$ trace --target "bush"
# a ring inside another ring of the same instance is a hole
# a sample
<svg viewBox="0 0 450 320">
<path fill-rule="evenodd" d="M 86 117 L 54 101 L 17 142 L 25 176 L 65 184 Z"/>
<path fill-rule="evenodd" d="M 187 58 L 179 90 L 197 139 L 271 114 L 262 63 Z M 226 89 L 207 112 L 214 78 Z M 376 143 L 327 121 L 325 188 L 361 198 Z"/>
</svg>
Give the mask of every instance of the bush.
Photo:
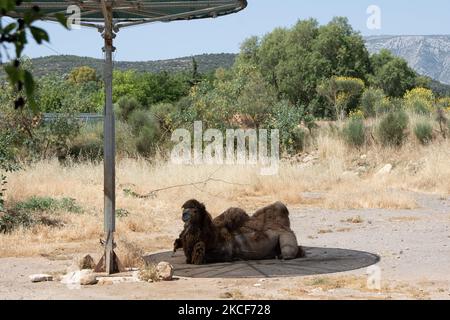
<svg viewBox="0 0 450 320">
<path fill-rule="evenodd" d="M 131 114 L 129 119 L 129 123 L 134 134 L 137 136 L 136 141 L 136 148 L 139 153 L 145 156 L 147 156 L 153 153 L 158 142 L 160 134 L 160 126 L 158 121 L 153 114 L 147 111 L 140 110 L 136 110 Z"/>
<path fill-rule="evenodd" d="M 361 97 L 360 104 L 361 102 L 361 107 L 365 117 L 372 117 L 378 115 L 384 111 L 383 105 L 386 103 L 384 101 L 386 97 L 382 89 L 375 89 L 369 88 L 364 91 Z"/>
<path fill-rule="evenodd" d="M 414 88 L 406 93 L 404 97 L 406 107 L 416 113 L 421 114 L 428 114 L 434 110 L 434 96 L 432 90 L 424 88 Z"/>
<path fill-rule="evenodd" d="M 35 224 L 35 220 L 31 214 L 23 212 L 8 212 L 0 215 L 0 233 L 7 233 L 11 232 L 15 229 L 21 227 L 28 228 Z"/>
<path fill-rule="evenodd" d="M 405 111 L 401 110 L 396 110 L 388 113 L 381 121 L 378 128 L 378 136 L 381 142 L 385 146 L 398 146 L 402 145 L 406 137 L 406 130 L 408 126 L 409 120 L 408 116 Z"/>
<path fill-rule="evenodd" d="M 342 132 L 345 141 L 349 146 L 356 147 L 360 147 L 364 145 L 366 132 L 364 123 L 362 118 L 353 118 L 348 121 L 345 125 Z"/>
<path fill-rule="evenodd" d="M 156 147 L 158 143 L 158 129 L 152 126 L 146 126 L 141 129 L 141 130 L 136 140 L 136 146 L 137 150 L 140 154 L 144 156 L 148 156 L 152 154 L 155 150 Z"/>
<path fill-rule="evenodd" d="M 140 103 L 135 98 L 123 97 L 117 102 L 116 111 L 116 113 L 119 120 L 126 121 L 127 121 L 130 115 L 136 110 L 142 109 L 142 107 Z"/>
<path fill-rule="evenodd" d="M 14 208 L 14 211 L 21 212 L 52 212 L 61 210 L 66 211 L 72 213 L 82 213 L 83 209 L 78 205 L 77 205 L 75 200 L 70 198 L 64 198 L 60 199 L 60 200 L 48 197 L 32 197 L 25 201 L 17 203 Z"/>
<path fill-rule="evenodd" d="M 423 144 L 427 144 L 431 142 L 433 138 L 433 129 L 432 125 L 428 122 L 427 121 L 423 121 L 418 123 L 417 123 L 414 128 L 414 133 L 417 139 Z"/>
<path fill-rule="evenodd" d="M 69 154 L 72 158 L 82 160 L 98 161 L 103 158 L 103 123 L 93 125 L 89 124 L 81 128 L 80 133 L 77 137 L 73 140 L 69 149 Z"/>
<path fill-rule="evenodd" d="M 60 200 L 47 197 L 33 197 L 25 201 L 17 203 L 12 210 L 8 210 L 4 213 L 0 215 L 0 233 L 9 233 L 20 227 L 25 228 L 29 228 L 36 225 L 42 225 L 54 227 L 58 227 L 62 225 L 61 221 L 57 219 L 47 217 L 42 213 L 53 213 L 57 211 L 66 211 L 72 213 L 82 213 L 83 209 L 78 205 L 76 203 L 74 199 L 66 198 L 60 199 Z"/>
</svg>

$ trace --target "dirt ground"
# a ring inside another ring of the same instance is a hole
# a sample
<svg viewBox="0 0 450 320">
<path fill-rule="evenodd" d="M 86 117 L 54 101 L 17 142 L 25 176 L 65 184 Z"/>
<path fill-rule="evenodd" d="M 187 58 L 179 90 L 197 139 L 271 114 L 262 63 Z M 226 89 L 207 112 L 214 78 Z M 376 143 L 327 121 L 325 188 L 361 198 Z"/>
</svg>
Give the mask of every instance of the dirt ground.
<svg viewBox="0 0 450 320">
<path fill-rule="evenodd" d="M 321 209 L 310 207 L 290 210 L 292 225 L 302 245 L 313 247 L 341 248 L 365 251 L 379 255 L 381 259 L 379 263 L 381 285 L 380 289 L 369 289 L 367 285 L 367 268 L 343 273 L 293 278 L 255 279 L 198 279 L 178 278 L 170 282 L 105 284 L 74 289 L 58 282 L 30 283 L 29 275 L 39 273 L 61 274 L 71 263 L 70 257 L 62 254 L 58 257 L 0 258 L 0 299 L 450 299 L 450 197 L 422 194 L 413 194 L 420 208 L 409 210 L 346 210 L 342 211 Z M 320 194 L 302 194 L 304 198 L 320 197 Z"/>
</svg>

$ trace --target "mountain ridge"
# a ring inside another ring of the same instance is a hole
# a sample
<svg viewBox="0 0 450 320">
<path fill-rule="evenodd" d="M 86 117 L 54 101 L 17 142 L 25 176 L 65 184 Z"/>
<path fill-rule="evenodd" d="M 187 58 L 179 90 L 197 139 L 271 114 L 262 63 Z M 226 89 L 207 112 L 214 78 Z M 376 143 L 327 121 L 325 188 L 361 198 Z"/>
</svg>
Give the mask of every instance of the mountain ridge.
<svg viewBox="0 0 450 320">
<path fill-rule="evenodd" d="M 378 35 L 364 37 L 368 51 L 372 54 L 378 52 L 382 49 L 388 49 L 395 55 L 404 58 L 412 68 L 420 74 L 424 75 L 444 84 L 450 85 L 450 35 Z M 210 72 L 220 67 L 229 69 L 233 64 L 237 55 L 233 53 L 218 53 L 214 54 L 203 54 L 170 59 L 147 61 L 115 61 L 115 70 L 128 70 L 132 69 L 140 71 L 159 72 L 163 71 L 172 72 L 192 70 L 192 59 L 195 58 L 200 72 Z M 49 56 L 31 59 L 33 72 L 38 77 L 53 73 L 64 75 L 69 73 L 73 68 L 85 65 L 95 68 L 99 74 L 102 74 L 102 59 L 69 55 L 53 55 Z"/>
</svg>

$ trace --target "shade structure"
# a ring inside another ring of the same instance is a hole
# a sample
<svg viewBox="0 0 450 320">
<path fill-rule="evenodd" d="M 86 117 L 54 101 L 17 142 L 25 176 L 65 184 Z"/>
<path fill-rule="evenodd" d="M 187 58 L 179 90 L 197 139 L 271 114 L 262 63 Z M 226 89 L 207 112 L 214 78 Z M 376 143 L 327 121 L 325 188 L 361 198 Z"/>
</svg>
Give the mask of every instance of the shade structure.
<svg viewBox="0 0 450 320">
<path fill-rule="evenodd" d="M 213 18 L 234 13 L 244 9 L 247 5 L 247 0 L 114 0 L 109 2 L 112 8 L 112 18 L 115 26 L 120 27 L 153 22 L 167 22 L 179 20 L 187 20 L 196 19 Z M 74 5 L 80 8 L 81 25 L 88 26 L 98 27 L 104 24 L 104 17 L 102 9 L 104 0 L 41 0 L 39 1 L 24 1 L 22 5 L 18 8 L 15 14 L 20 15 L 22 11 L 38 5 L 46 20 L 55 20 L 54 13 L 61 13 L 69 15 L 73 12 L 67 10 L 69 6 Z"/>
<path fill-rule="evenodd" d="M 44 20 L 56 21 L 55 14 L 64 14 L 68 17 L 72 16 L 74 12 L 79 12 L 79 16 L 73 20 L 85 26 L 97 28 L 101 33 L 104 40 L 104 46 L 103 50 L 105 55 L 104 74 L 103 78 L 105 90 L 104 125 L 104 224 L 105 238 L 104 242 L 105 252 L 95 271 L 104 271 L 109 274 L 121 271 L 120 262 L 114 252 L 115 245 L 114 241 L 116 201 L 115 191 L 116 187 L 115 162 L 115 123 L 112 99 L 113 88 L 112 84 L 113 70 L 112 55 L 114 51 L 113 40 L 120 28 L 147 23 L 210 18 L 231 14 L 244 9 L 247 5 L 247 0 L 58 0 L 42 0 L 38 1 L 24 1 L 10 16 L 15 17 L 20 17 L 29 9 L 38 6 Z"/>
</svg>

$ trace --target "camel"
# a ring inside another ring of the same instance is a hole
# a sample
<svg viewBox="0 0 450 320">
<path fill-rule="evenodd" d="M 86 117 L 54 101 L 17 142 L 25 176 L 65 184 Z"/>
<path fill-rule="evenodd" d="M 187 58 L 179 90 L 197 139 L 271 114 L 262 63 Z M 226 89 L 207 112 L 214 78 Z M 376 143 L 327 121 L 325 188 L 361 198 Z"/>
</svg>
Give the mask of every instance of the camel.
<svg viewBox="0 0 450 320">
<path fill-rule="evenodd" d="M 231 208 L 213 220 L 211 216 L 206 209 L 205 205 L 196 200 L 189 200 L 183 206 L 182 220 L 185 224 L 184 229 L 174 244 L 174 252 L 182 248 L 186 258 L 186 263 L 196 265 L 243 260 L 251 260 L 280 259 L 287 260 L 299 258 L 304 256 L 304 250 L 298 245 L 296 236 L 290 228 L 289 211 L 281 201 L 258 210 L 251 217 L 243 210 L 239 208 Z"/>
</svg>

